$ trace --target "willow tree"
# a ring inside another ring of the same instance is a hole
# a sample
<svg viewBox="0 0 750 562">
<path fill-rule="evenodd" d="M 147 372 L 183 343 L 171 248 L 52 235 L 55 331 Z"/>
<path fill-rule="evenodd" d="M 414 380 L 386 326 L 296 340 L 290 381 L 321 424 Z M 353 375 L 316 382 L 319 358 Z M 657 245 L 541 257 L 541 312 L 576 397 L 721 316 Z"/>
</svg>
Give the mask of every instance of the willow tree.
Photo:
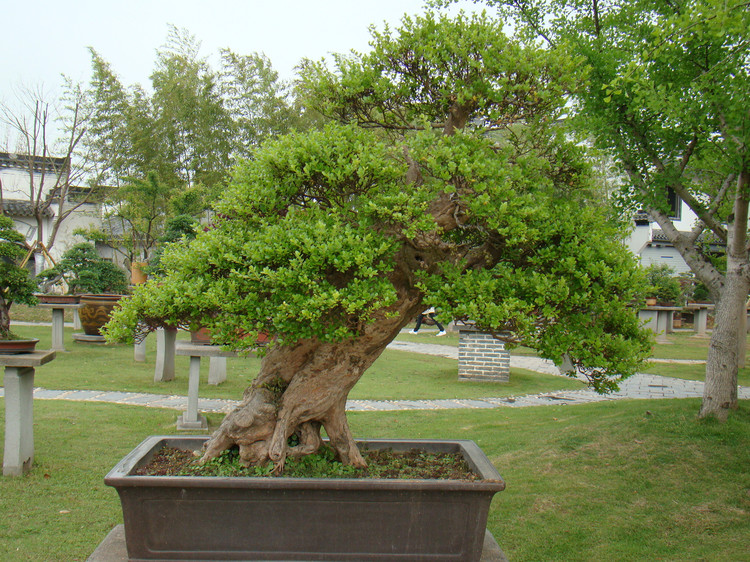
<svg viewBox="0 0 750 562">
<path fill-rule="evenodd" d="M 215 343 L 248 350 L 261 331 L 272 335 L 259 372 L 236 409 L 227 416 L 208 442 L 204 460 L 236 444 L 245 464 L 273 462 L 280 471 L 287 456 L 308 454 L 319 447 L 321 425 L 343 463 L 365 465 L 346 423 L 345 408 L 348 392 L 402 328 L 428 305 L 440 305 L 446 317 L 469 320 L 507 342 L 528 344 L 555 361 L 567 355 L 597 390 L 606 391 L 630 373 L 651 348 L 630 306 L 638 293 L 640 274 L 591 192 L 580 149 L 567 141 L 559 119 L 576 61 L 551 50 L 544 52 L 507 40 L 500 27 L 481 16 L 448 18 L 405 18 L 399 31 L 373 32 L 372 52 L 336 57 L 333 71 L 324 63 L 306 63 L 300 77 L 309 105 L 332 120 L 323 130 L 288 135 L 268 144 L 235 171 L 231 187 L 217 207 L 218 221 L 189 244 L 174 247 L 163 256 L 165 275 L 135 291 L 107 328 L 110 339 L 128 338 L 138 329 L 170 325 L 208 326 Z"/>
</svg>

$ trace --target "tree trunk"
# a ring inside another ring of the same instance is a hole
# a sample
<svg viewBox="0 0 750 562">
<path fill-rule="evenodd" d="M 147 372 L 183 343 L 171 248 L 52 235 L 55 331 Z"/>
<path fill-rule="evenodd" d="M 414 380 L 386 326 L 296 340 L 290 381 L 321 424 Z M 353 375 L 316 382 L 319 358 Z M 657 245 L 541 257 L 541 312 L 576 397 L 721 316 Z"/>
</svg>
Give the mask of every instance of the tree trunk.
<svg viewBox="0 0 750 562">
<path fill-rule="evenodd" d="M 742 172 L 738 180 L 734 208 L 734 221 L 728 229 L 727 258 L 727 269 L 724 285 L 715 310 L 715 322 L 708 353 L 703 398 L 699 414 L 700 418 L 715 417 L 721 421 L 726 421 L 730 409 L 738 408 L 738 388 L 737 383 L 741 337 L 746 339 L 746 305 L 750 284 L 744 269 L 748 266 L 747 239 L 748 211 L 748 201 L 744 194 L 750 179 L 748 172 Z"/>
<path fill-rule="evenodd" d="M 304 340 L 292 345 L 273 348 L 263 359 L 260 372 L 245 393 L 241 404 L 229 414 L 207 442 L 202 462 L 215 457 L 224 450 L 234 445 L 239 446 L 242 463 L 248 466 L 273 461 L 277 473 L 282 470 L 287 456 L 296 457 L 314 453 L 321 444 L 320 427 L 324 428 L 338 457 L 343 463 L 361 467 L 366 464 L 355 443 L 345 415 L 346 400 L 350 390 L 399 332 L 421 309 L 421 297 L 416 290 L 402 295 L 398 302 L 379 315 L 376 321 L 363 327 L 355 339 L 338 343 L 323 343 L 316 340 Z M 299 443 L 290 446 L 289 438 L 296 433 Z"/>
<path fill-rule="evenodd" d="M 715 417 L 721 421 L 726 421 L 730 409 L 738 408 L 738 386 L 737 388 L 739 340 L 741 324 L 739 314 L 745 314 L 745 297 L 748 291 L 743 287 L 731 287 L 729 278 L 721 299 L 716 305 L 715 314 L 715 322 L 708 351 L 703 399 L 699 414 L 699 418 Z"/>
<path fill-rule="evenodd" d="M 0 293 L 0 339 L 6 338 L 9 333 L 10 329 L 10 320 L 9 311 L 10 305 Z"/>
</svg>

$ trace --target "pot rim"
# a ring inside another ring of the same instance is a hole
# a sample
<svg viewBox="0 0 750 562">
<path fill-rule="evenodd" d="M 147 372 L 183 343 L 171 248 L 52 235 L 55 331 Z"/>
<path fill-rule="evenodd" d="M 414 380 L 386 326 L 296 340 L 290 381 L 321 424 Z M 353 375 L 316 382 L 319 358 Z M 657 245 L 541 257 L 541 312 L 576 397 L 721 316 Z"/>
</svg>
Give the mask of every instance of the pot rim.
<svg viewBox="0 0 750 562">
<path fill-rule="evenodd" d="M 131 474 L 143 459 L 163 446 L 173 446 L 190 441 L 196 451 L 211 436 L 182 436 L 167 435 L 147 437 L 117 464 L 105 477 L 105 484 L 115 487 L 136 487 L 235 488 L 266 490 L 279 489 L 304 490 L 360 490 L 364 489 L 419 490 L 439 489 L 448 490 L 501 491 L 505 489 L 505 482 L 486 456 L 473 440 L 414 439 L 357 439 L 356 443 L 381 448 L 391 448 L 395 450 L 408 450 L 428 445 L 442 452 L 462 452 L 469 465 L 483 479 L 475 481 L 440 479 L 387 479 L 365 478 L 307 478 L 261 477 L 163 476 L 141 476 Z"/>
</svg>

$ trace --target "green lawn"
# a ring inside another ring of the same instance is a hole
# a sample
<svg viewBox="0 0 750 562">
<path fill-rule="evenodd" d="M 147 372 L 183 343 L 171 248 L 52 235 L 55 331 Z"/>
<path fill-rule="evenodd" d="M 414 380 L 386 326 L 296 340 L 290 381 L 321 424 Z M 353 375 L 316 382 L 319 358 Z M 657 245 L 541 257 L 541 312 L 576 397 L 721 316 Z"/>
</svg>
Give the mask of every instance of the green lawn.
<svg viewBox="0 0 750 562">
<path fill-rule="evenodd" d="M 440 399 L 497 397 L 584 388 L 581 382 L 567 378 L 514 369 L 508 383 L 458 382 L 458 369 L 456 360 L 391 350 L 386 350 L 350 393 L 351 399 Z M 129 345 L 106 345 L 77 343 L 72 339 L 73 329 L 65 328 L 65 352 L 59 353 L 51 363 L 36 369 L 35 386 L 51 389 L 85 389 L 187 395 L 189 357 L 176 356 L 176 380 L 169 382 L 154 383 L 156 338 L 151 335 L 147 340 L 147 362 L 135 363 L 133 347 Z M 200 396 L 206 398 L 240 399 L 243 391 L 259 371 L 260 360 L 254 357 L 227 359 L 227 381 L 217 386 L 207 384 L 208 372 L 208 360 L 202 361 Z M 22 336 L 40 338 L 39 349 L 48 349 L 51 344 L 51 328 L 44 326 L 19 326 L 13 329 Z M 188 339 L 188 333 L 180 332 L 179 339 Z"/>
<path fill-rule="evenodd" d="M 668 344 L 654 344 L 651 358 L 674 360 L 675 359 L 706 361 L 710 339 L 703 337 L 696 337 L 692 332 L 674 332 L 667 337 Z M 656 362 L 651 362 L 640 369 L 641 372 L 678 378 L 701 381 L 705 379 L 705 364 L 675 364 Z M 458 335 L 449 333 L 445 337 L 435 338 L 435 332 L 420 332 L 418 335 L 402 334 L 398 336 L 397 340 L 421 343 L 433 343 L 458 346 Z M 738 377 L 739 385 L 750 386 L 750 351 L 747 366 L 739 370 Z M 518 347 L 511 351 L 511 355 L 537 355 L 534 350 L 523 347 Z M 748 350 L 750 350 L 750 336 L 748 336 Z"/>
<path fill-rule="evenodd" d="M 743 400 L 726 424 L 696 421 L 699 400 L 616 401 L 584 405 L 510 409 L 349 413 L 354 434 L 361 437 L 466 438 L 480 444 L 509 485 L 493 501 L 488 526 L 512 561 L 595 560 L 747 560 L 750 516 L 750 404 Z M 112 527 L 123 521 L 116 492 L 103 484 L 103 476 L 119 459 L 149 434 L 174 434 L 177 411 L 107 404 L 38 400 L 34 402 L 36 455 L 34 470 L 23 478 L 0 477 L 0 560 L 84 560 Z M 513 369 L 510 384 L 458 383 L 456 360 L 387 350 L 355 388 L 350 397 L 375 399 L 464 398 L 534 393 L 582 386 L 576 381 Z M 35 384 L 46 388 L 114 390 L 186 395 L 188 358 L 177 357 L 177 380 L 169 383 L 153 383 L 155 340 L 150 337 L 146 364 L 134 362 L 132 345 L 94 346 L 73 342 L 70 329 L 66 330 L 66 352 L 37 370 Z M 258 358 L 229 359 L 227 382 L 215 388 L 202 382 L 200 396 L 237 399 L 259 368 Z M 708 342 L 677 333 L 671 345 L 655 346 L 654 357 L 705 358 Z M 645 370 L 689 378 L 702 378 L 703 366 L 653 364 Z M 40 338 L 40 349 L 50 346 L 50 327 L 16 327 L 22 335 Z M 427 332 L 402 339 L 457 345 L 456 336 L 438 338 Z M 222 416 L 209 413 L 210 430 L 217 426 Z M 4 401 L 0 400 L 0 431 L 4 431 Z M 747 368 L 739 380 L 749 381 Z"/>
<path fill-rule="evenodd" d="M 354 413 L 348 415 L 355 435 L 362 437 L 472 438 L 481 446 L 506 480 L 508 489 L 494 497 L 488 525 L 511 561 L 747 560 L 750 529 L 750 405 L 745 401 L 725 425 L 695 421 L 699 400 L 660 400 L 656 401 L 618 401 L 575 406 L 556 406 L 516 409 Z M 103 476 L 125 454 L 149 434 L 175 434 L 173 411 L 127 406 L 40 400 L 35 402 L 35 468 L 24 478 L 0 477 L 0 561 L 84 561 L 111 528 L 123 521 L 116 492 L 103 484 Z M 4 430 L 4 403 L 0 399 L 0 431 Z M 208 415 L 213 429 L 221 417 Z"/>
</svg>

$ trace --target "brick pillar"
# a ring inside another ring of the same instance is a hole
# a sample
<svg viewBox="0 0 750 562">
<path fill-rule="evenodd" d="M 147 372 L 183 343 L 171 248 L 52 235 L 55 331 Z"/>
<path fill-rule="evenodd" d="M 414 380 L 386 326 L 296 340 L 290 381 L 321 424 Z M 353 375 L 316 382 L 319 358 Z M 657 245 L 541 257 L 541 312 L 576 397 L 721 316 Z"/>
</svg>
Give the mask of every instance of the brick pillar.
<svg viewBox="0 0 750 562">
<path fill-rule="evenodd" d="M 497 382 L 508 382 L 510 371 L 510 353 L 506 351 L 502 342 L 493 338 L 491 334 L 482 332 L 471 326 L 459 326 L 458 380 Z"/>
</svg>

